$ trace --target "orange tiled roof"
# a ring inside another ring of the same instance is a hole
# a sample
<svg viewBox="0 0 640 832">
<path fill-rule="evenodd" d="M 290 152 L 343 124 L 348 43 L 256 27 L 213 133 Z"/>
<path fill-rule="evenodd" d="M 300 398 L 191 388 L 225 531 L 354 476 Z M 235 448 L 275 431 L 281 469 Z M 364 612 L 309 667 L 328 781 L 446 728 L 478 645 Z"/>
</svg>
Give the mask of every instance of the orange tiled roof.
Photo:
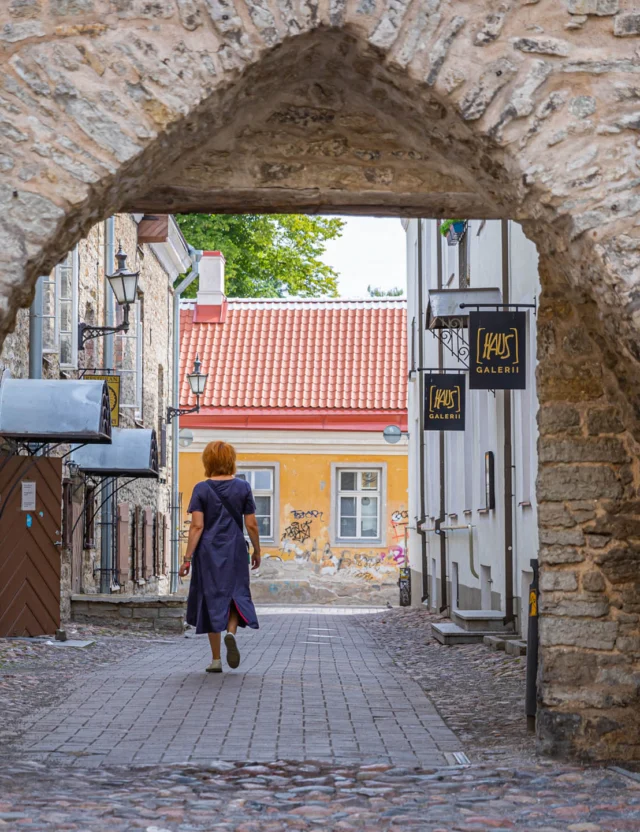
<svg viewBox="0 0 640 832">
<path fill-rule="evenodd" d="M 181 403 L 195 403 L 186 379 L 197 352 L 209 376 L 206 391 L 201 401 L 202 413 L 229 412 L 321 410 L 326 413 L 349 411 L 407 411 L 406 301 L 402 299 L 338 300 L 308 300 L 236 299 L 229 300 L 224 323 L 197 323 L 193 321 L 195 302 L 182 303 L 181 312 Z"/>
</svg>

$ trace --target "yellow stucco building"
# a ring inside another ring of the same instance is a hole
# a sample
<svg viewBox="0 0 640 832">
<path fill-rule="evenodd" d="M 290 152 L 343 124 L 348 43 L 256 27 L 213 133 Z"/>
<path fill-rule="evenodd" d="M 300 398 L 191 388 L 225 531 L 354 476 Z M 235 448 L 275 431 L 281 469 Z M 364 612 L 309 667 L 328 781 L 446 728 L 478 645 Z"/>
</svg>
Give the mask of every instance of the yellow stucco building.
<svg viewBox="0 0 640 832">
<path fill-rule="evenodd" d="M 199 413 L 181 417 L 180 427 L 193 441 L 180 452 L 180 480 L 185 528 L 188 521 L 186 510 L 193 486 L 204 477 L 201 455 L 206 444 L 217 439 L 232 443 L 238 452 L 238 475 L 250 481 L 256 502 L 264 560 L 252 590 L 257 601 L 373 602 L 397 603 L 399 567 L 406 561 L 408 467 L 406 438 L 395 444 L 386 443 L 381 432 L 391 423 L 406 431 L 406 303 L 400 299 L 342 300 L 226 300 L 223 291 L 224 259 L 214 251 L 202 259 L 199 299 L 183 305 L 181 317 L 181 372 L 184 379 L 197 353 L 209 378 Z M 182 392 L 182 403 L 192 403 L 186 380 Z"/>
</svg>

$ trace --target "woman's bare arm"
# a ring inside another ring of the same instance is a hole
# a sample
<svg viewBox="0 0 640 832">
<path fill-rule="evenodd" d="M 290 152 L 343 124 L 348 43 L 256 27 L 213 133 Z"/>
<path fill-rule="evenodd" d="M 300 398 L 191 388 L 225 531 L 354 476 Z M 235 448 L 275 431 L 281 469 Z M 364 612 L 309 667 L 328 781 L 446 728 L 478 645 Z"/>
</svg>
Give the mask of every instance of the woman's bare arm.
<svg viewBox="0 0 640 832">
<path fill-rule="evenodd" d="M 187 550 L 185 554 L 184 561 L 180 568 L 179 573 L 182 578 L 188 574 L 191 559 L 201 537 L 204 527 L 204 513 L 199 511 L 193 511 L 191 517 L 192 517 L 188 537 L 188 541 Z"/>
<path fill-rule="evenodd" d="M 253 570 L 259 568 L 261 560 L 261 553 L 258 524 L 255 514 L 244 515 L 245 526 L 253 547 L 253 551 L 251 561 Z"/>
</svg>

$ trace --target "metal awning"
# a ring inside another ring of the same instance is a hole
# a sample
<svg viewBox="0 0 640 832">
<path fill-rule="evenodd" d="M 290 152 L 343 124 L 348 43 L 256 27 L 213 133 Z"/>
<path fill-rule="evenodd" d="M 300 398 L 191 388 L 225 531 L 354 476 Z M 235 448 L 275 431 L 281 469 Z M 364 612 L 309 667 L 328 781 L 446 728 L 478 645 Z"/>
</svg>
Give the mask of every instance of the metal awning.
<svg viewBox="0 0 640 832">
<path fill-rule="evenodd" d="M 70 461 L 78 465 L 81 473 L 98 477 L 159 478 L 158 450 L 155 429 L 129 429 L 113 428 L 112 433 L 112 443 L 107 446 L 88 445 L 74 449 Z"/>
<path fill-rule="evenodd" d="M 26 442 L 63 443 L 111 443 L 111 417 L 108 388 L 104 381 L 23 379 L 5 378 L 0 385 L 0 435 L 6 438 Z"/>
<path fill-rule="evenodd" d="M 498 305 L 502 303 L 501 291 L 496 288 L 479 288 L 475 289 L 452 289 L 430 290 L 427 308 L 426 323 L 427 329 L 459 328 L 468 326 L 469 307 L 476 305 Z M 465 307 L 461 308 L 462 303 Z"/>
</svg>

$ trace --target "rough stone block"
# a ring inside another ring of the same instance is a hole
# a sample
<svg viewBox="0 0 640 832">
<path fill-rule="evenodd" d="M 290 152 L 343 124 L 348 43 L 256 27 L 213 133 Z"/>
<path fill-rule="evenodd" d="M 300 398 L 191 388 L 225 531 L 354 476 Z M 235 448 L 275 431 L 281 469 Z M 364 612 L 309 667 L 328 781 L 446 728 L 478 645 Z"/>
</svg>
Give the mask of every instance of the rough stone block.
<svg viewBox="0 0 640 832">
<path fill-rule="evenodd" d="M 618 37 L 627 37 L 640 35 L 640 11 L 619 14 L 614 21 L 614 35 Z"/>
<path fill-rule="evenodd" d="M 538 513 L 539 523 L 541 527 L 572 527 L 576 525 L 576 521 L 569 513 L 562 503 L 541 503 L 538 507 Z"/>
<path fill-rule="evenodd" d="M 592 592 L 600 592 L 604 590 L 606 585 L 603 575 L 599 571 L 593 570 L 594 571 L 587 572 L 582 575 L 582 586 L 585 591 Z"/>
<path fill-rule="evenodd" d="M 580 686 L 593 683 L 598 669 L 598 659 L 597 654 L 570 650 L 550 650 L 545 656 L 542 668 L 542 678 L 545 683 L 550 683 Z"/>
<path fill-rule="evenodd" d="M 573 465 L 557 465 L 553 467 L 545 466 L 540 470 L 537 483 L 538 500 L 543 501 L 561 501 L 569 495 L 576 499 L 619 499 L 622 495 L 622 486 L 612 469 L 606 466 L 590 465 L 577 466 Z"/>
<path fill-rule="evenodd" d="M 610 535 L 594 534 L 586 534 L 585 538 L 587 546 L 592 549 L 601 549 L 606 547 L 609 543 L 611 539 Z"/>
<path fill-rule="evenodd" d="M 135 619 L 149 619 L 158 618 L 158 613 L 159 611 L 157 607 L 133 607 L 132 612 L 132 617 Z"/>
<path fill-rule="evenodd" d="M 130 607 L 121 606 L 118 612 L 119 612 L 119 616 L 122 618 L 131 618 L 133 614 L 133 609 Z"/>
<path fill-rule="evenodd" d="M 483 638 L 483 644 L 488 647 L 494 650 L 499 651 L 505 651 L 505 644 L 510 639 L 503 635 L 485 635 Z"/>
<path fill-rule="evenodd" d="M 538 444 L 539 461 L 543 463 L 550 462 L 605 462 L 621 464 L 628 461 L 629 457 L 625 447 L 619 439 L 610 437 L 598 439 L 583 440 L 575 439 L 558 439 L 546 437 L 541 437 Z"/>
<path fill-rule="evenodd" d="M 573 547 L 565 546 L 542 546 L 539 551 L 539 558 L 541 563 L 552 565 L 567 563 L 577 563 L 585 560 L 585 555 Z"/>
<path fill-rule="evenodd" d="M 584 545 L 585 539 L 582 530 L 578 528 L 569 529 L 560 530 L 540 529 L 539 536 L 539 541 L 541 545 L 579 546 Z"/>
<path fill-rule="evenodd" d="M 575 15 L 586 15 L 609 16 L 615 15 L 619 9 L 619 0 L 567 0 L 567 9 L 570 14 Z"/>
<path fill-rule="evenodd" d="M 603 650 L 613 650 L 618 632 L 618 624 L 614 622 L 606 622 L 582 620 L 574 620 L 567 618 L 556 618 L 545 615 L 540 618 L 540 643 L 544 646 L 569 646 Z"/>
<path fill-rule="evenodd" d="M 515 49 L 528 53 L 544 54 L 549 55 L 564 57 L 568 56 L 570 51 L 570 44 L 565 41 L 550 37 L 545 38 L 519 37 L 513 39 L 512 43 Z"/>
<path fill-rule="evenodd" d="M 600 409 L 593 409 L 588 411 L 587 416 L 587 427 L 590 435 L 617 433 L 624 431 L 624 426 L 621 421 L 615 408 L 611 407 Z"/>
<path fill-rule="evenodd" d="M 543 591 L 575 591 L 578 586 L 577 575 L 575 571 L 550 571 L 544 570 L 540 576 L 540 589 Z"/>
<path fill-rule="evenodd" d="M 575 617 L 601 618 L 609 613 L 610 609 L 609 601 L 605 598 L 595 600 L 592 598 L 562 598 L 559 600 L 552 596 L 542 596 L 540 603 L 540 611 L 549 615 Z"/>
<path fill-rule="evenodd" d="M 576 408 L 566 404 L 548 404 L 542 403 L 538 415 L 538 423 L 541 434 L 551 433 L 552 434 L 565 432 L 579 428 L 580 422 L 580 414 Z"/>
<path fill-rule="evenodd" d="M 158 618 L 175 618 L 184 619 L 186 612 L 185 608 L 181 607 L 175 608 L 163 608 L 161 607 L 158 612 Z"/>
<path fill-rule="evenodd" d="M 616 584 L 624 583 L 632 581 L 640 586 L 640 551 L 634 547 L 617 547 L 606 552 L 601 553 L 595 558 L 595 562 L 600 566 L 602 571 L 606 577 L 611 583 Z"/>
<path fill-rule="evenodd" d="M 553 711 L 545 707 L 540 707 L 536 716 L 536 728 L 539 750 L 543 753 L 552 756 L 568 756 L 576 752 L 582 725 L 582 719 L 580 715 Z"/>
</svg>

